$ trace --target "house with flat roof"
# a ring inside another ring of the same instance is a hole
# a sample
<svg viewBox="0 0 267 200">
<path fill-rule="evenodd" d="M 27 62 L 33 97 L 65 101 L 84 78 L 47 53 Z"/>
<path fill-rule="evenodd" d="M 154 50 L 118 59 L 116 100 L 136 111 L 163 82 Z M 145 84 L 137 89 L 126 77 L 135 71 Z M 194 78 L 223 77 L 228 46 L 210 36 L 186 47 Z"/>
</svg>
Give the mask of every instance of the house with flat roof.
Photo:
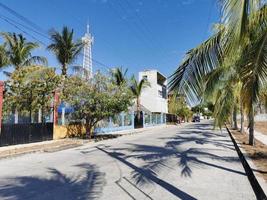
<svg viewBox="0 0 267 200">
<path fill-rule="evenodd" d="M 164 114 L 168 113 L 168 105 L 167 84 L 167 78 L 157 70 L 147 70 L 139 72 L 139 82 L 143 79 L 145 79 L 150 83 L 150 87 L 147 87 L 143 89 L 141 96 L 140 101 L 142 105 L 153 113 L 164 113 Z"/>
</svg>

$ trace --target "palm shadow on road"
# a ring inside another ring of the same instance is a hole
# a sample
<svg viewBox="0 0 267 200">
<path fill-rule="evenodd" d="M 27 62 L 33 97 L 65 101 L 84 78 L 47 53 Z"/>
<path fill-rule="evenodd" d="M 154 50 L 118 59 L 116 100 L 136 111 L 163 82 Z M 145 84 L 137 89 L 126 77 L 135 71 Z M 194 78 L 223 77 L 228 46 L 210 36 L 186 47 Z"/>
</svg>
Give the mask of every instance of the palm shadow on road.
<svg viewBox="0 0 267 200">
<path fill-rule="evenodd" d="M 246 174 L 243 172 L 229 168 L 219 164 L 221 162 L 240 162 L 238 156 L 222 156 L 216 152 L 227 150 L 230 151 L 234 150 L 230 140 L 224 135 L 214 133 L 206 127 L 203 128 L 197 131 L 189 130 L 177 133 L 174 137 L 157 138 L 161 140 L 167 139 L 164 146 L 149 145 L 141 144 L 127 144 L 127 147 L 123 148 L 114 148 L 110 147 L 100 148 L 99 149 L 133 169 L 132 173 L 132 177 L 137 185 L 152 184 L 158 184 L 167 190 L 171 189 L 172 193 L 181 198 L 180 194 L 185 195 L 185 193 L 176 188 L 172 185 L 164 181 L 164 185 L 162 179 L 158 180 L 160 175 L 164 176 L 164 173 L 169 170 L 174 170 L 180 173 L 181 176 L 191 178 L 194 167 L 203 167 L 201 168 L 209 167 L 245 176 Z M 184 144 L 193 143 L 197 147 L 193 148 L 188 145 L 186 149 Z M 141 160 L 143 164 L 137 166 L 134 160 Z M 209 148 L 201 148 L 203 144 L 207 144 Z M 211 160 L 217 161 L 215 163 Z"/>
<path fill-rule="evenodd" d="M 10 178 L 0 181 L 0 194 L 0 198 L 14 199 L 19 200 L 31 200 L 35 199 L 42 200 L 53 200 L 60 199 L 69 200 L 78 199 L 82 200 L 93 199 L 97 199 L 101 196 L 103 188 L 105 184 L 105 174 L 100 172 L 97 167 L 97 166 L 85 163 L 74 166 L 82 169 L 85 173 L 82 175 L 78 175 L 74 177 L 69 177 L 62 173 L 58 170 L 54 168 L 49 168 L 48 171 L 52 177 L 50 178 L 44 178 L 27 176 Z M 6 181 L 10 183 L 5 185 L 1 183 Z"/>
<path fill-rule="evenodd" d="M 132 169 L 135 173 L 136 174 L 140 174 L 143 180 L 147 183 L 147 182 L 157 184 L 174 195 L 180 198 L 181 199 L 192 200 L 196 200 L 196 198 L 177 188 L 171 184 L 162 179 L 160 179 L 154 171 L 150 169 L 146 169 L 142 167 L 139 167 L 128 161 L 124 157 L 123 158 L 124 154 L 116 152 L 110 152 L 106 150 L 106 149 L 99 146 L 96 147 L 96 148 L 110 156 L 115 159 L 123 163 Z"/>
</svg>

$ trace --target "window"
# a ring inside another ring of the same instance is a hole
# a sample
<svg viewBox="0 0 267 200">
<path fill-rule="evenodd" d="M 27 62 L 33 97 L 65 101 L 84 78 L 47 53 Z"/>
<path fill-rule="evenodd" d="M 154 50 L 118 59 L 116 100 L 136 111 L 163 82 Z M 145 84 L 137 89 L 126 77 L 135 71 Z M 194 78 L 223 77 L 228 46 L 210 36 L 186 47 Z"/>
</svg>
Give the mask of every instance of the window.
<svg viewBox="0 0 267 200">
<path fill-rule="evenodd" d="M 167 91 L 166 86 L 162 86 L 162 98 L 166 99 L 167 97 Z"/>
</svg>

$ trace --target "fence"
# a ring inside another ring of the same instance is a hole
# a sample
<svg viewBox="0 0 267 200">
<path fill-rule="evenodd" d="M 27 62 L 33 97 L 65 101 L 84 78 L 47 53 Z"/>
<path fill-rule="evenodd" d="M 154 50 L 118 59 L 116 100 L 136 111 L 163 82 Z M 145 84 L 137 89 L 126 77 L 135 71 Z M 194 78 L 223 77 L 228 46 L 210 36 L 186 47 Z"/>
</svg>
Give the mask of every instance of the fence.
<svg viewBox="0 0 267 200">
<path fill-rule="evenodd" d="M 166 120 L 168 124 L 174 124 L 179 123 L 179 120 L 177 116 L 173 114 L 167 114 L 166 116 Z"/>
<path fill-rule="evenodd" d="M 123 113 L 116 115 L 113 117 L 108 118 L 110 119 L 103 120 L 97 124 L 97 126 L 94 131 L 96 135 L 106 134 L 112 132 L 117 131 L 121 131 L 125 130 L 134 129 L 134 114 L 133 112 L 125 113 L 123 111 Z"/>
<path fill-rule="evenodd" d="M 143 117 L 144 119 L 144 127 L 148 127 L 155 126 L 159 125 L 166 124 L 166 114 L 164 113 L 144 113 Z"/>
<path fill-rule="evenodd" d="M 38 142 L 48 140 L 52 140 L 53 138 L 53 123 L 33 123 L 29 124 L 2 124 L 2 127 L 0 135 L 0 146 L 4 146 L 29 143 L 36 142 Z"/>
</svg>

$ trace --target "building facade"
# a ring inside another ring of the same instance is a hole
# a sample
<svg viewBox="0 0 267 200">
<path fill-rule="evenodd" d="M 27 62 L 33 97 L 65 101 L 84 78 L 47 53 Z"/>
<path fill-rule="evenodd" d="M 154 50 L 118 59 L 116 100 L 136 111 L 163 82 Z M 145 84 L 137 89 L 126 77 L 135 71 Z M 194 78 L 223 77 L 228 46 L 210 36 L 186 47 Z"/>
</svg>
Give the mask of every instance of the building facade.
<svg viewBox="0 0 267 200">
<path fill-rule="evenodd" d="M 142 105 L 153 113 L 168 113 L 168 107 L 167 82 L 167 78 L 157 70 L 147 70 L 139 72 L 139 82 L 143 79 L 145 79 L 150 83 L 150 87 L 147 87 L 143 89 L 141 96 L 140 101 Z"/>
</svg>

